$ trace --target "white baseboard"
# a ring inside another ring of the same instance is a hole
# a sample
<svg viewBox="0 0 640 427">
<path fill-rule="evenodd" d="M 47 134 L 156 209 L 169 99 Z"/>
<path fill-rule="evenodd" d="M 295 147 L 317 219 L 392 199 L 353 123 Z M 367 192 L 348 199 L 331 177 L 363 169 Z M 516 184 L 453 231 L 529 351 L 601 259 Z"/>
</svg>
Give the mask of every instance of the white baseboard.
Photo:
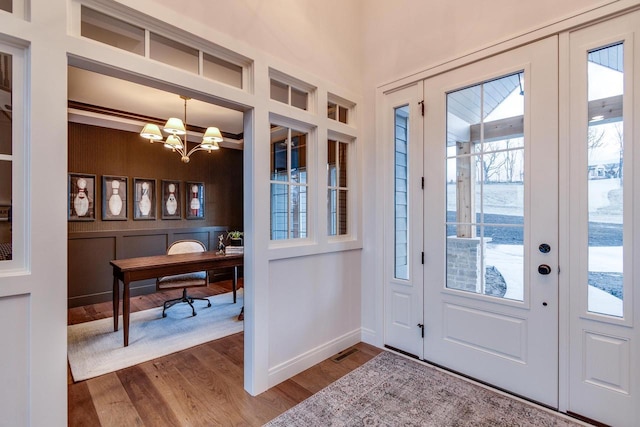
<svg viewBox="0 0 640 427">
<path fill-rule="evenodd" d="M 268 378 L 268 387 L 270 388 L 284 381 L 347 348 L 360 342 L 362 332 L 359 328 L 324 344 L 269 369 Z"/>
<path fill-rule="evenodd" d="M 378 342 L 379 340 L 378 334 L 374 330 L 367 328 L 361 328 L 361 341 L 368 344 L 378 347 L 382 345 Z"/>
</svg>

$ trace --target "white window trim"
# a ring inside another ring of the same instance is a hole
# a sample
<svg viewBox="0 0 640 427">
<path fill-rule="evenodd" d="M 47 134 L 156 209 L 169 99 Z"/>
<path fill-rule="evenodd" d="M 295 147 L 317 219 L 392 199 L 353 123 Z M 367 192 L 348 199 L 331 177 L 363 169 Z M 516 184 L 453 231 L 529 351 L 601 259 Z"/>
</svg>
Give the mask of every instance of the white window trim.
<svg viewBox="0 0 640 427">
<path fill-rule="evenodd" d="M 30 228 L 29 224 L 30 210 L 28 194 L 30 194 L 28 177 L 30 176 L 28 168 L 29 148 L 28 117 L 27 96 L 28 92 L 27 83 L 28 58 L 27 50 L 7 43 L 0 42 L 0 51 L 7 53 L 12 55 L 12 155 L 3 155 L 1 161 L 12 161 L 12 260 L 0 261 L 0 277 L 30 274 Z"/>
<path fill-rule="evenodd" d="M 269 240 L 268 249 L 273 249 L 284 250 L 291 249 L 299 255 L 298 249 L 302 247 L 315 247 L 317 242 L 316 237 L 318 210 L 317 204 L 318 172 L 316 166 L 315 168 L 318 148 L 317 128 L 307 123 L 300 122 L 296 120 L 270 113 L 270 124 L 286 127 L 286 128 L 307 134 L 307 216 L 306 220 L 307 226 L 307 238 L 290 238 L 275 240 Z M 271 206 L 269 206 L 268 214 L 271 215 Z M 269 186 L 272 182 L 271 177 L 269 175 Z M 281 256 L 274 256 L 275 259 Z M 292 255 L 283 255 L 286 257 Z"/>
</svg>

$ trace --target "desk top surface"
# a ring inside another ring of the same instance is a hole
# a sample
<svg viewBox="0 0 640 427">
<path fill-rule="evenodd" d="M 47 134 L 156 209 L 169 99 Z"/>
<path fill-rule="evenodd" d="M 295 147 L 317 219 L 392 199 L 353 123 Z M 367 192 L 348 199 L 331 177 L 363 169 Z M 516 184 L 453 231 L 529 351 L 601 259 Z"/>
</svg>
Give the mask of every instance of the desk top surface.
<svg viewBox="0 0 640 427">
<path fill-rule="evenodd" d="M 230 263 L 239 265 L 243 265 L 243 254 L 221 254 L 211 251 L 205 252 L 189 253 L 170 255 L 162 255 L 121 259 L 109 261 L 115 269 L 122 271 L 142 270 L 157 267 L 165 267 L 173 265 L 198 264 L 204 262 L 219 262 Z"/>
</svg>

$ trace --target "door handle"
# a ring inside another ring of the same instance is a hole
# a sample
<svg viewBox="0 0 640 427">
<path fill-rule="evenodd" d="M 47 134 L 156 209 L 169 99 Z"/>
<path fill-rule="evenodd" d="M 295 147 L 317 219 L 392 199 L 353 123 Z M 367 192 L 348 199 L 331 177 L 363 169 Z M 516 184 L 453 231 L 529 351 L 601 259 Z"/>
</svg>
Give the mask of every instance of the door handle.
<svg viewBox="0 0 640 427">
<path fill-rule="evenodd" d="M 551 273 L 551 269 L 552 270 L 550 266 L 546 264 L 542 264 L 538 266 L 538 273 L 542 275 L 547 275 Z"/>
</svg>

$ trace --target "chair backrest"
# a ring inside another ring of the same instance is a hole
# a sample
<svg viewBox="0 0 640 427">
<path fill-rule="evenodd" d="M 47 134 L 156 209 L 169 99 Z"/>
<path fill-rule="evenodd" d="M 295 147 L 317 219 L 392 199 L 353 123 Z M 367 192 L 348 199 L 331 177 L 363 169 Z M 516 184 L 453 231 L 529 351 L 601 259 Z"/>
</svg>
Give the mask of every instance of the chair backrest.
<svg viewBox="0 0 640 427">
<path fill-rule="evenodd" d="M 168 255 L 177 254 L 199 252 L 205 252 L 206 248 L 204 244 L 197 240 L 179 240 L 174 242 L 168 247 L 167 252 Z"/>
</svg>

